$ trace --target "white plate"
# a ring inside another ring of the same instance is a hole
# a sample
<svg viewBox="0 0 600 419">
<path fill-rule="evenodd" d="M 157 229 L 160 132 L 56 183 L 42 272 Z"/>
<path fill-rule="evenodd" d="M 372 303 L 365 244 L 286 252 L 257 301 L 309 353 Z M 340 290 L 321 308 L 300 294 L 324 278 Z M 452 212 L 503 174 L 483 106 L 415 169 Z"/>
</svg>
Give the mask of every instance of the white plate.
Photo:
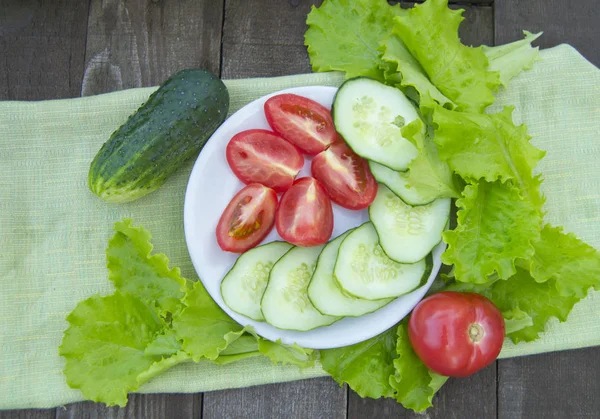
<svg viewBox="0 0 600 419">
<path fill-rule="evenodd" d="M 222 251 L 216 241 L 215 230 L 221 214 L 231 199 L 244 185 L 233 173 L 229 167 L 225 155 L 226 145 L 233 135 L 243 130 L 254 128 L 270 129 L 263 112 L 263 105 L 268 97 L 281 93 L 293 93 L 310 98 L 330 108 L 337 89 L 332 87 L 311 86 L 288 89 L 265 96 L 250 103 L 235 113 L 223 123 L 206 144 L 193 167 L 186 192 L 184 210 L 184 224 L 186 240 L 190 256 L 197 273 L 209 294 L 226 313 L 242 325 L 252 325 L 259 335 L 273 341 L 278 339 L 287 344 L 295 343 L 306 348 L 323 349 L 345 346 L 366 340 L 390 328 L 410 312 L 430 287 L 441 265 L 440 256 L 444 249 L 443 242 L 433 251 L 434 265 L 427 284 L 411 293 L 398 298 L 376 312 L 356 318 L 345 318 L 331 325 L 304 332 L 281 330 L 262 322 L 258 322 L 232 311 L 223 301 L 220 291 L 220 283 L 239 255 Z M 367 210 L 353 211 L 342 208 L 334 204 L 334 229 L 332 239 L 351 228 L 356 227 L 368 220 Z M 305 155 L 305 165 L 299 176 L 310 176 L 310 159 Z M 274 229 L 263 242 L 282 240 Z"/>
</svg>

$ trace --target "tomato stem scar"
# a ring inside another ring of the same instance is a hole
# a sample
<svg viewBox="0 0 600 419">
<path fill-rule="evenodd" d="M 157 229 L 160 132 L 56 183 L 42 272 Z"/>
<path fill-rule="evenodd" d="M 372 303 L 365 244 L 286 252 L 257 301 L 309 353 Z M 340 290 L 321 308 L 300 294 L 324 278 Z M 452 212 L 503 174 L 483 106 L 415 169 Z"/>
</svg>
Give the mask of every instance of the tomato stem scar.
<svg viewBox="0 0 600 419">
<path fill-rule="evenodd" d="M 468 332 L 470 339 L 475 343 L 476 343 L 482 340 L 485 334 L 485 332 L 482 326 L 476 323 L 474 323 L 470 325 Z"/>
</svg>

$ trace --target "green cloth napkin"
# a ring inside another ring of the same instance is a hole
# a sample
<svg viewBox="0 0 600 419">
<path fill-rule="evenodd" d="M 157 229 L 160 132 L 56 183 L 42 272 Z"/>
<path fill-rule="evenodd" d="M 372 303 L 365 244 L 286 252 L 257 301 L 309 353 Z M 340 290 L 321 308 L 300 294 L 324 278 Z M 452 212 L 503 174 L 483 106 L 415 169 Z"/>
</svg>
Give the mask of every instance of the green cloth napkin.
<svg viewBox="0 0 600 419">
<path fill-rule="evenodd" d="M 89 164 L 101 145 L 120 124 L 145 101 L 154 88 L 144 88 L 84 98 L 38 102 L 0 102 L 0 409 L 42 407 L 52 407 L 82 400 L 81 392 L 68 388 L 62 375 L 63 361 L 56 352 L 66 325 L 65 317 L 77 303 L 95 293 L 106 294 L 112 292 L 105 267 L 105 249 L 115 221 L 128 217 L 153 232 L 155 251 L 167 253 L 173 266 L 179 266 L 186 277 L 197 280 L 185 246 L 182 216 L 186 184 L 193 162 L 183 167 L 158 191 L 133 203 L 117 205 L 105 203 L 90 193 L 86 183 Z M 547 197 L 548 222 L 562 225 L 596 247 L 600 248 L 600 152 L 600 72 L 568 45 L 542 51 L 542 59 L 529 71 L 515 79 L 508 90 L 500 93 L 495 108 L 508 103 L 516 105 L 516 118 L 528 125 L 534 144 L 549 152 L 540 165 L 546 179 L 543 189 Z M 326 375 L 319 367 L 301 371 L 294 367 L 275 367 L 266 359 L 255 358 L 223 367 L 207 363 L 179 365 L 143 386 L 141 392 L 197 392 L 294 380 Z M 589 346 L 600 345 L 600 307 L 598 295 L 592 294 L 575 308 L 567 323 L 551 322 L 542 338 L 535 343 L 514 345 L 507 341 L 500 356 L 507 357 Z M 230 92 L 232 112 L 254 99 L 276 90 L 301 85 L 340 85 L 341 74 L 329 73 L 262 79 L 233 80 L 226 82 Z"/>
</svg>

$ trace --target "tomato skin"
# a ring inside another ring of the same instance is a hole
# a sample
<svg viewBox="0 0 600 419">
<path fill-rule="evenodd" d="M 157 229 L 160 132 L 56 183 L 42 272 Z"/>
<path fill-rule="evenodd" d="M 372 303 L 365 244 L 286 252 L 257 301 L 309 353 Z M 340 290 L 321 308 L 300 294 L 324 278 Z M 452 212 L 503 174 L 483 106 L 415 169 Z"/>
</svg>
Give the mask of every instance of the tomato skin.
<svg viewBox="0 0 600 419">
<path fill-rule="evenodd" d="M 327 242 L 333 233 L 333 212 L 331 202 L 321 184 L 315 179 L 311 177 L 304 177 L 296 180 L 290 189 L 283 195 L 277 208 L 275 224 L 278 234 L 286 241 L 294 245 L 306 247 L 321 245 Z"/>
<path fill-rule="evenodd" d="M 222 250 L 237 253 L 242 253 L 259 244 L 268 234 L 272 230 L 277 206 L 277 193 L 272 189 L 255 183 L 246 186 L 233 197 L 224 211 L 219 220 L 216 231 L 217 241 Z"/>
<path fill-rule="evenodd" d="M 304 159 L 296 147 L 275 133 L 270 131 L 259 129 L 250 129 L 238 133 L 231 138 L 226 149 L 226 157 L 230 167 L 236 176 L 245 184 L 258 183 L 273 189 L 278 193 L 285 192 L 292 184 L 295 178 L 304 165 Z"/>
<path fill-rule="evenodd" d="M 315 156 L 311 164 L 311 173 L 324 187 L 332 201 L 345 208 L 353 210 L 358 210 L 366 208 L 374 201 L 378 188 L 378 184 L 372 175 L 367 161 L 352 151 L 340 136 L 339 139 L 327 149 Z"/>
<path fill-rule="evenodd" d="M 337 136 L 331 115 L 330 110 L 313 100 L 294 94 L 279 94 L 268 99 L 264 105 L 265 116 L 271 128 L 285 139 L 295 145 L 306 154 L 315 155 L 324 150 L 336 140 Z"/>
<path fill-rule="evenodd" d="M 446 292 L 435 293 L 421 301 L 414 309 L 409 320 L 409 336 L 412 346 L 419 357 L 428 368 L 441 375 L 457 377 L 464 377 L 472 374 L 492 363 L 500 352 L 504 340 L 505 330 L 504 320 L 500 311 L 488 298 L 475 293 Z"/>
</svg>

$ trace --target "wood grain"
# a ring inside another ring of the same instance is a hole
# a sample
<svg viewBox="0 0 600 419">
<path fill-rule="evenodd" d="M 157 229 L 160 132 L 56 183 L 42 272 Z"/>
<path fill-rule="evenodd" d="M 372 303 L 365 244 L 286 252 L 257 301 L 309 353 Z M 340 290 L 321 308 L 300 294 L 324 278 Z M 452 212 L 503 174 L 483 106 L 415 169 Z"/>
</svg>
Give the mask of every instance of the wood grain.
<svg viewBox="0 0 600 419">
<path fill-rule="evenodd" d="M 348 407 L 348 419 L 377 418 L 421 418 L 426 417 L 432 419 L 465 419 L 496 418 L 496 365 L 495 363 L 476 374 L 466 378 L 449 380 L 434 397 L 433 406 L 424 413 L 415 413 L 406 409 L 392 399 L 361 399 L 355 392 L 350 392 Z"/>
<path fill-rule="evenodd" d="M 535 43 L 545 48 L 564 43 L 570 44 L 580 51 L 586 58 L 596 65 L 600 65 L 600 50 L 598 43 L 600 36 L 600 12 L 597 1 L 589 0 L 512 0 L 496 2 L 495 9 L 496 40 L 499 45 L 522 37 L 522 30 L 528 30 L 532 32 L 544 31 L 543 36 Z"/>
<path fill-rule="evenodd" d="M 281 384 L 276 384 L 206 393 L 204 394 L 203 419 L 287 418 L 317 418 L 346 419 L 347 391 L 345 387 L 341 387 L 330 378 L 318 378 Z"/>
<path fill-rule="evenodd" d="M 117 407 L 106 407 L 102 404 L 89 402 L 76 403 L 63 408 L 56 408 L 56 419 L 127 419 L 131 418 L 150 419 L 177 418 L 177 419 L 194 418 L 199 418 L 201 414 L 202 398 L 202 394 L 130 394 L 127 406 L 123 408 Z"/>
<path fill-rule="evenodd" d="M 0 6 L 0 100 L 35 100 L 74 97 L 79 95 L 84 63 L 87 20 L 89 4 L 87 0 L 55 0 L 51 1 L 15 0 L 2 0 Z"/>
<path fill-rule="evenodd" d="M 306 73 L 311 72 L 303 36 L 306 29 L 305 19 L 312 5 L 320 5 L 322 1 L 302 0 L 267 0 L 261 1 L 227 0 L 223 32 L 223 55 L 222 78 L 262 77 Z"/>
<path fill-rule="evenodd" d="M 0 419 L 55 419 L 56 413 L 56 409 L 23 409 L 19 410 L 0 410 Z"/>
<path fill-rule="evenodd" d="M 219 75 L 220 69 L 221 30 L 223 14 L 223 0 L 130 0 L 126 2 L 118 0 L 92 0 L 89 14 L 84 79 L 81 93 L 85 96 L 129 88 L 156 85 L 160 84 L 173 73 L 184 68 L 194 67 L 205 68 Z"/>
<path fill-rule="evenodd" d="M 513 358 L 499 361 L 498 392 L 498 418 L 503 419 L 533 419 L 598 418 L 600 414 L 600 379 L 600 348 L 588 348 L 586 349 L 550 353 L 519 358 Z"/>
</svg>

